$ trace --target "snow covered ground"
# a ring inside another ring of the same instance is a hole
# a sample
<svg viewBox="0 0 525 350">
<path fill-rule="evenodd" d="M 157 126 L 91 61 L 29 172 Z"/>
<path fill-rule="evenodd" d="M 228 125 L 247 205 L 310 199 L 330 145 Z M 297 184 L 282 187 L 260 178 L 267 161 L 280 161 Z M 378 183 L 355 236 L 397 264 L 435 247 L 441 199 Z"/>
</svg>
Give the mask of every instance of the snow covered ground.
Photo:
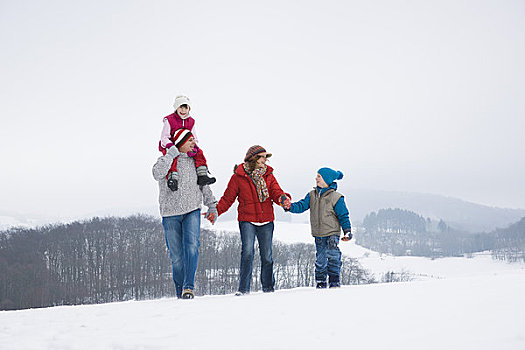
<svg viewBox="0 0 525 350">
<path fill-rule="evenodd" d="M 317 290 L 310 288 L 283 290 L 270 294 L 255 293 L 241 298 L 232 295 L 199 297 L 192 301 L 169 299 L 84 306 L 70 306 L 31 310 L 0 312 L 0 348 L 5 349 L 273 349 L 452 349 L 525 349 L 525 324 L 522 319 L 525 312 L 525 274 L 521 271 L 508 271 L 502 274 L 415 282 L 349 286 L 336 290 Z"/>
<path fill-rule="evenodd" d="M 317 290 L 310 288 L 280 290 L 270 294 L 256 293 L 241 297 L 231 295 L 199 297 L 193 300 L 166 299 L 81 306 L 69 306 L 41 309 L 0 312 L 0 349 L 293 349 L 477 349 L 525 349 L 525 324 L 522 319 L 525 312 L 525 265 L 494 261 L 487 255 L 479 254 L 471 258 L 428 259 L 413 257 L 387 257 L 367 250 L 352 243 L 340 243 L 344 253 L 359 259 L 364 266 L 375 273 L 404 269 L 425 277 L 413 282 L 347 286 L 334 290 Z M 287 242 L 311 242 L 308 225 L 276 223 L 275 238 Z M 214 227 L 219 230 L 236 229 L 236 223 L 220 222 Z"/>
</svg>

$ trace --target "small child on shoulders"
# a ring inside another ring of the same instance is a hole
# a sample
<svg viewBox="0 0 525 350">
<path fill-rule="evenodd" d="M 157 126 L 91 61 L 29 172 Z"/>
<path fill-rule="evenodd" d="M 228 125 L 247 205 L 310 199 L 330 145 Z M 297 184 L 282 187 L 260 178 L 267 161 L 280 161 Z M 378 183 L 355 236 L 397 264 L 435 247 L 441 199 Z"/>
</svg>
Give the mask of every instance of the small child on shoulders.
<svg viewBox="0 0 525 350">
<path fill-rule="evenodd" d="M 163 118 L 163 127 L 159 144 L 159 150 L 164 154 L 172 147 L 176 147 L 187 140 L 184 139 L 189 137 L 188 134 L 193 136 L 196 141 L 195 126 L 195 121 L 190 115 L 191 107 L 189 97 L 180 95 L 175 98 L 174 108 L 175 112 Z M 208 176 L 208 169 L 207 162 L 202 150 L 197 145 L 192 152 L 188 152 L 189 157 L 194 157 L 197 174 L 197 183 L 201 186 L 212 184 L 216 182 L 216 178 Z M 173 162 L 170 170 L 166 177 L 168 187 L 173 191 L 178 190 L 178 183 L 179 175 L 177 169 L 177 157 Z"/>
</svg>

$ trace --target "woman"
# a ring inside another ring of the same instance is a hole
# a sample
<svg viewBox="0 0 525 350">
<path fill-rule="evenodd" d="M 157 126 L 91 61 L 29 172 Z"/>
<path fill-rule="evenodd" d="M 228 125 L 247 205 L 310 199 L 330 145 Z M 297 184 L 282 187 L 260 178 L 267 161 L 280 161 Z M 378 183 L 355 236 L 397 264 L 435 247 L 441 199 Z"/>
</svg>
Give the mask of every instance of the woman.
<svg viewBox="0 0 525 350">
<path fill-rule="evenodd" d="M 225 213 L 237 199 L 239 203 L 238 208 L 238 218 L 242 244 L 239 287 L 235 295 L 239 296 L 250 292 L 250 285 L 252 274 L 252 266 L 254 254 L 254 247 L 255 237 L 258 241 L 261 260 L 261 281 L 263 292 L 273 292 L 275 283 L 273 272 L 272 244 L 274 225 L 273 203 L 281 204 L 281 197 L 284 193 L 273 174 L 273 169 L 265 163 L 271 155 L 263 147 L 256 145 L 249 148 L 244 159 L 244 163 L 235 166 L 233 174 L 224 193 L 217 206 L 218 215 Z"/>
</svg>

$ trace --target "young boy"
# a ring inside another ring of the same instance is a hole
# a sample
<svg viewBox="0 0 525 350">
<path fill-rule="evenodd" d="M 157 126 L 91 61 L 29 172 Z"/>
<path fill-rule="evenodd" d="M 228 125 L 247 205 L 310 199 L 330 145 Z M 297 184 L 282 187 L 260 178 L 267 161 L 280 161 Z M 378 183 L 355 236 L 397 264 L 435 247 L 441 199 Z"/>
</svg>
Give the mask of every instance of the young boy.
<svg viewBox="0 0 525 350">
<path fill-rule="evenodd" d="M 159 144 L 159 150 L 164 154 L 172 147 L 176 146 L 178 140 L 186 135 L 186 131 L 190 131 L 197 142 L 195 131 L 195 121 L 190 115 L 190 101 L 187 96 L 181 95 L 175 98 L 174 108 L 175 112 L 163 118 L 163 127 Z M 187 154 L 194 158 L 198 177 L 197 182 L 199 186 L 203 186 L 215 183 L 216 179 L 207 175 L 208 171 L 207 162 L 201 149 L 196 147 L 194 152 Z M 176 191 L 178 188 L 177 158 L 175 158 L 171 168 L 167 176 L 167 185 L 172 191 Z"/>
<path fill-rule="evenodd" d="M 316 288 L 326 288 L 327 284 L 326 279 L 328 274 L 329 288 L 336 288 L 340 286 L 341 253 L 338 246 L 341 227 L 344 233 L 344 240 L 348 240 L 352 238 L 349 212 L 344 201 L 344 196 L 336 191 L 337 187 L 336 180 L 342 179 L 344 173 L 325 167 L 319 170 L 316 179 L 317 186 L 306 195 L 304 199 L 294 203 L 287 201 L 283 201 L 283 207 L 292 213 L 302 213 L 310 208 L 310 219 L 312 235 L 315 239 L 316 253 L 315 273 L 316 283 Z"/>
</svg>

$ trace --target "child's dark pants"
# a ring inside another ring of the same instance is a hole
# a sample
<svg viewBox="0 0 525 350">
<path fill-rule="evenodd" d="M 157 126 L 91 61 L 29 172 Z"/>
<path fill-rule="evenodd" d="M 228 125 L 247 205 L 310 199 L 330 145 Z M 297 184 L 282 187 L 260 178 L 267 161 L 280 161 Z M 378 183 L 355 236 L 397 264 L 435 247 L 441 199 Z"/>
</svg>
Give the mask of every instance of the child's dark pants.
<svg viewBox="0 0 525 350">
<path fill-rule="evenodd" d="M 317 283 L 322 282 L 326 282 L 327 274 L 330 283 L 339 283 L 339 279 L 341 267 L 341 253 L 338 247 L 339 235 L 331 235 L 333 236 L 321 237 L 315 237 L 316 254 L 315 273 L 315 278 Z"/>
</svg>

